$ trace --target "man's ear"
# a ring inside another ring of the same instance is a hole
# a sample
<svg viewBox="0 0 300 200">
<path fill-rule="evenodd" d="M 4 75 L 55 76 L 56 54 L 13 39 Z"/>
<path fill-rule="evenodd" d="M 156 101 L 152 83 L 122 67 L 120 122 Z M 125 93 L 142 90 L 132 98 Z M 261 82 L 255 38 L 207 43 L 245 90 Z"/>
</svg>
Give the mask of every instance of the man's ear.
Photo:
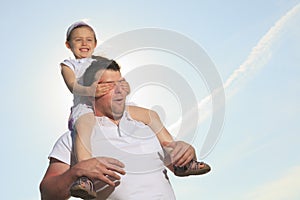
<svg viewBox="0 0 300 200">
<path fill-rule="evenodd" d="M 71 49 L 70 43 L 67 41 L 65 42 L 65 46 L 69 49 Z"/>
</svg>

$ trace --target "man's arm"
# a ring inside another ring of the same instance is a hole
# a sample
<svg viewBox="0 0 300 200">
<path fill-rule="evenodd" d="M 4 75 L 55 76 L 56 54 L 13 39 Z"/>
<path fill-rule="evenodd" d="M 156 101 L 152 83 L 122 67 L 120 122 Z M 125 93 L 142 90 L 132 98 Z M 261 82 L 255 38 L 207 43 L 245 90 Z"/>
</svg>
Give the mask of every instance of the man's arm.
<svg viewBox="0 0 300 200">
<path fill-rule="evenodd" d="M 197 159 L 194 147 L 187 143 L 183 141 L 172 141 L 174 142 L 166 143 L 165 146 L 165 150 L 170 150 L 166 153 L 170 154 L 171 160 L 172 163 L 177 166 L 181 166 L 181 167 L 186 165 L 193 159 L 197 160 Z"/>
<path fill-rule="evenodd" d="M 100 158 L 90 158 L 92 159 L 82 161 L 71 167 L 67 164 L 53 158 L 50 159 L 50 163 L 43 179 L 40 184 L 41 200 L 62 200 L 70 198 L 69 190 L 72 183 L 78 178 L 82 176 L 86 176 L 93 180 L 101 180 L 105 182 L 110 185 L 114 186 L 114 182 L 111 181 L 107 176 L 113 177 L 118 180 L 120 179 L 120 176 L 116 173 L 125 174 L 125 171 L 123 170 L 124 164 L 117 160 L 112 158 L 98 157 Z"/>
<path fill-rule="evenodd" d="M 58 200 L 63 199 L 67 199 L 70 197 L 69 192 L 69 188 L 72 183 L 76 180 L 75 172 L 74 171 L 70 169 L 70 166 L 66 164 L 55 159 L 51 158 L 50 163 L 47 170 L 45 175 L 40 185 L 41 199 L 43 200 L 52 199 L 56 199 Z"/>
</svg>

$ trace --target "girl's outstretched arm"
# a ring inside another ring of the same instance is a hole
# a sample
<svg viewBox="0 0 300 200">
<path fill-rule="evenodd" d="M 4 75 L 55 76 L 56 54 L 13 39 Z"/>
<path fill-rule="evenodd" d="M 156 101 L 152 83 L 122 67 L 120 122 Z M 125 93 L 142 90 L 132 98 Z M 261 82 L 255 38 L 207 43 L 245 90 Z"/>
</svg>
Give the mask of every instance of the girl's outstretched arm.
<svg viewBox="0 0 300 200">
<path fill-rule="evenodd" d="M 93 83 L 92 86 L 88 87 L 83 86 L 79 84 L 78 83 L 75 74 L 73 70 L 67 66 L 63 64 L 61 64 L 61 73 L 63 77 L 65 83 L 67 87 L 71 93 L 76 94 L 82 96 L 94 96 L 97 84 L 97 82 Z"/>
</svg>

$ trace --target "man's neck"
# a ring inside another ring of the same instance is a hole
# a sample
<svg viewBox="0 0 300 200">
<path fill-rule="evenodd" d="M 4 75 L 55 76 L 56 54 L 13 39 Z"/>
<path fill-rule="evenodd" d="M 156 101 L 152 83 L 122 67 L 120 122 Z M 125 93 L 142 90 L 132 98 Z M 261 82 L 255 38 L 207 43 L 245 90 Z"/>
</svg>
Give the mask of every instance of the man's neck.
<svg viewBox="0 0 300 200">
<path fill-rule="evenodd" d="M 123 115 L 119 117 L 115 117 L 112 115 L 113 116 L 104 115 L 101 113 L 96 113 L 95 116 L 98 117 L 106 117 L 115 124 L 118 125 L 119 125 L 119 123 Z"/>
</svg>

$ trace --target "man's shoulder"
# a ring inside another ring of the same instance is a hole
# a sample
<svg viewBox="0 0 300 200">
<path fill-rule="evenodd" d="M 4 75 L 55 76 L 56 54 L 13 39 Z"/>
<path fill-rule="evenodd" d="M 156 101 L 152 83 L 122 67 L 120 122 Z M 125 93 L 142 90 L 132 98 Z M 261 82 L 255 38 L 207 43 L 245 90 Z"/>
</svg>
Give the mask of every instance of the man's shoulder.
<svg viewBox="0 0 300 200">
<path fill-rule="evenodd" d="M 73 135 L 72 137 L 73 133 L 71 131 L 67 131 L 64 133 L 57 139 L 56 144 L 56 145 L 63 144 L 66 146 L 71 147 L 72 143 L 72 139 Z"/>
<path fill-rule="evenodd" d="M 49 156 L 48 155 L 49 159 L 55 159 L 67 164 L 70 165 L 71 161 L 72 143 L 72 134 L 69 130 L 62 135 L 60 136 L 53 147 L 53 148 Z"/>
</svg>

